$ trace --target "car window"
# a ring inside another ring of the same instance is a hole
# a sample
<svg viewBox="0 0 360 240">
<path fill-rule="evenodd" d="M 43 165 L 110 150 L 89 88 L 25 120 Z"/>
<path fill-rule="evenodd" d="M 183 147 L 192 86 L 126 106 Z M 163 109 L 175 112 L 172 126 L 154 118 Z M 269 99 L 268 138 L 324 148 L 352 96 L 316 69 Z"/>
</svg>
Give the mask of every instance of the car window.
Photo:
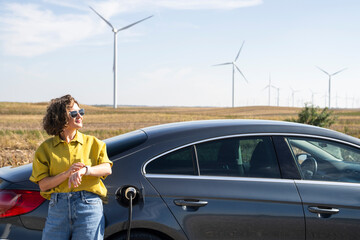
<svg viewBox="0 0 360 240">
<path fill-rule="evenodd" d="M 270 137 L 253 137 L 249 138 L 232 138 L 216 140 L 202 143 L 196 145 L 196 150 L 199 163 L 200 175 L 248 177 L 253 177 L 278 178 L 281 176 L 273 144 Z"/>
<path fill-rule="evenodd" d="M 292 151 L 295 161 L 299 168 L 303 178 L 309 180 L 337 181 L 344 182 L 360 182 L 360 149 L 346 144 L 320 139 L 291 137 L 286 139 Z"/>
<path fill-rule="evenodd" d="M 149 163 L 146 167 L 146 173 L 157 174 L 171 174 L 192 175 L 197 174 L 196 167 L 196 161 L 194 153 L 193 146 L 189 146 L 170 153 L 160 157 Z"/>
</svg>

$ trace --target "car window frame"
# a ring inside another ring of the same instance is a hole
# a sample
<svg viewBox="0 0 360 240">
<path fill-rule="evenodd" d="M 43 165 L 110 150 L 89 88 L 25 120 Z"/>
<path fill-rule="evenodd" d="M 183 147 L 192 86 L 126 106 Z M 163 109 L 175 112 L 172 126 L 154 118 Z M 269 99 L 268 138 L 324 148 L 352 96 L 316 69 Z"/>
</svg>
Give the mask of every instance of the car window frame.
<svg viewBox="0 0 360 240">
<path fill-rule="evenodd" d="M 156 176 L 161 175 L 166 176 L 170 176 L 187 177 L 185 176 L 194 177 L 220 177 L 215 175 L 211 176 L 200 175 L 200 171 L 197 151 L 195 145 L 207 142 L 225 139 L 234 138 L 258 137 L 270 137 L 276 157 L 277 163 L 280 173 L 280 178 L 263 178 L 266 179 L 284 179 L 282 172 L 282 168 L 279 159 L 279 157 L 275 142 L 274 143 L 273 137 L 277 134 L 271 133 L 254 133 L 252 134 L 238 134 L 222 136 L 211 138 L 201 140 L 189 143 L 172 149 L 162 153 L 150 159 L 144 163 L 141 169 L 142 175 L 146 177 Z M 196 166 L 197 167 L 196 171 L 199 175 L 192 175 L 170 174 L 166 174 L 146 173 L 146 166 L 151 162 L 167 154 L 174 152 L 183 148 L 188 147 L 192 145 L 195 152 Z M 254 178 L 256 177 L 240 176 L 233 177 L 228 176 L 220 176 L 226 178 Z"/>
<path fill-rule="evenodd" d="M 272 133 L 259 133 L 241 134 L 237 134 L 215 137 L 202 140 L 196 141 L 179 146 L 157 155 L 144 162 L 141 168 L 141 172 L 144 177 L 163 176 L 172 176 L 180 178 L 188 177 L 191 175 L 176 175 L 156 174 L 146 173 L 146 168 L 147 164 L 166 154 L 179 150 L 179 149 L 204 142 L 227 138 L 237 137 L 260 136 L 271 136 L 275 149 L 277 156 L 278 163 L 280 167 L 281 175 L 282 179 L 303 180 L 300 169 L 299 170 L 291 151 L 291 149 L 286 140 L 286 137 L 306 137 L 332 141 L 344 144 L 360 149 L 360 145 L 351 142 L 336 138 L 326 136 L 318 135 L 295 133 L 289 133 L 285 132 L 281 133 Z M 191 177 L 205 177 L 198 174 Z M 197 172 L 200 172 L 199 166 L 197 161 Z M 224 177 L 227 178 L 235 178 L 233 177 Z M 197 154 L 197 152 L 195 155 L 197 159 Z M 219 177 L 214 176 L 215 179 Z"/>
</svg>

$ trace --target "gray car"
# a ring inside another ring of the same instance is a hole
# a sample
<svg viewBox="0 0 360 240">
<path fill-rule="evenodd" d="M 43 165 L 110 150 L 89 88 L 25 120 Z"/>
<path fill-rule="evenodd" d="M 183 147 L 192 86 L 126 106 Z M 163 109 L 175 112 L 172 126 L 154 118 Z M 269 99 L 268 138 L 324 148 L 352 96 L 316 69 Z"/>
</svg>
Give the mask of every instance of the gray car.
<svg viewBox="0 0 360 240">
<path fill-rule="evenodd" d="M 304 239 L 357 239 L 360 233 L 360 141 L 350 136 L 322 128 L 287 122 L 252 120 L 209 120 L 167 124 L 146 128 L 105 140 L 110 158 L 114 163 L 113 173 L 104 181 L 108 190 L 108 197 L 104 200 L 104 212 L 106 220 L 105 239 L 125 239 L 129 224 L 131 224 L 131 239 L 146 240 L 173 239 Z M 47 214 L 48 202 L 40 198 L 38 186 L 28 181 L 32 168 L 32 164 L 14 168 L 5 167 L 0 169 L 0 239 L 41 239 L 41 233 Z M 127 194 L 130 189 L 136 195 L 130 204 Z"/>
</svg>

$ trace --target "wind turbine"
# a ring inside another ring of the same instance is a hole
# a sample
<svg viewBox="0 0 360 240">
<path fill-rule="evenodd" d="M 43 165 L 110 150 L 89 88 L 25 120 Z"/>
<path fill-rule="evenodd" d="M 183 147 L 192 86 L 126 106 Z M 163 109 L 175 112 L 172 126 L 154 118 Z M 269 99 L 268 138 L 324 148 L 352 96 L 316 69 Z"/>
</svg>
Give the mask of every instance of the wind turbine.
<svg viewBox="0 0 360 240">
<path fill-rule="evenodd" d="M 352 102 L 352 107 L 350 108 L 355 108 L 354 105 L 356 99 L 353 95 L 353 97 L 350 97 L 350 99 Z"/>
<path fill-rule="evenodd" d="M 277 90 L 277 106 L 279 106 L 279 98 L 280 92 L 280 88 L 275 86 L 272 86 L 273 88 Z"/>
<path fill-rule="evenodd" d="M 262 90 L 266 90 L 264 89 L 268 88 L 268 104 L 270 107 L 270 102 L 271 96 L 270 98 L 271 92 L 271 87 L 277 88 L 271 84 L 271 76 L 269 73 L 269 84 Z"/>
<path fill-rule="evenodd" d="M 331 80 L 332 76 L 333 76 L 345 70 L 347 68 L 344 68 L 332 74 L 330 74 L 324 70 L 319 67 L 316 67 L 323 72 L 327 75 L 328 75 L 329 79 L 329 86 L 328 93 L 329 97 L 328 95 L 329 99 L 328 98 L 329 109 L 331 106 Z"/>
<path fill-rule="evenodd" d="M 302 90 L 295 90 L 291 88 L 292 94 L 292 107 L 294 107 L 294 102 L 295 94 L 296 92 L 300 92 Z"/>
<path fill-rule="evenodd" d="M 245 42 L 244 40 L 240 48 L 240 49 L 237 54 L 234 61 L 233 62 L 229 62 L 213 65 L 214 66 L 228 65 L 232 65 L 232 107 L 234 107 L 234 81 L 235 69 L 242 75 L 246 82 L 248 82 L 246 78 L 243 73 L 242 73 L 240 69 L 236 64 L 236 62 L 239 56 L 243 46 Z"/>
<path fill-rule="evenodd" d="M 311 90 L 313 89 L 309 89 L 311 92 L 311 102 L 314 107 L 314 95 L 318 94 L 318 92 L 315 92 Z"/>
<path fill-rule="evenodd" d="M 152 15 L 150 16 L 140 20 L 121 28 L 117 29 L 107 20 L 102 16 L 94 9 L 90 6 L 88 7 L 93 11 L 103 20 L 109 25 L 114 33 L 114 58 L 113 63 L 114 83 L 114 93 L 113 108 L 117 108 L 117 33 L 121 31 L 125 30 L 135 25 L 152 17 L 154 16 Z"/>
<path fill-rule="evenodd" d="M 340 95 L 339 97 L 337 92 L 336 91 L 335 101 L 335 105 L 337 109 L 338 107 L 338 99 L 340 98 L 341 99 Z"/>
<path fill-rule="evenodd" d="M 321 97 L 323 97 L 325 101 L 324 102 L 324 108 L 326 108 L 328 96 L 326 91 L 325 94 Z"/>
</svg>

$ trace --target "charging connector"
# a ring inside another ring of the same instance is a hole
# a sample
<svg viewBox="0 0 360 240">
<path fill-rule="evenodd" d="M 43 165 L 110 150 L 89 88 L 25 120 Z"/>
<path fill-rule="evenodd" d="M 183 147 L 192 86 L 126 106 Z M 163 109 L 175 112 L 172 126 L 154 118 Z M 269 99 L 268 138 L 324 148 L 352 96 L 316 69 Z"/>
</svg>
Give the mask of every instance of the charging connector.
<svg viewBox="0 0 360 240">
<path fill-rule="evenodd" d="M 125 196 L 128 200 L 133 199 L 135 199 L 137 194 L 137 192 L 136 188 L 132 187 L 127 187 L 125 191 Z"/>
<path fill-rule="evenodd" d="M 139 201 L 141 197 L 140 191 L 135 187 L 133 186 L 127 185 L 122 187 L 121 187 L 116 190 L 115 195 L 116 198 L 119 203 L 120 204 L 125 207 L 127 207 L 129 206 L 130 196 L 132 196 L 132 204 L 137 204 Z"/>
</svg>

